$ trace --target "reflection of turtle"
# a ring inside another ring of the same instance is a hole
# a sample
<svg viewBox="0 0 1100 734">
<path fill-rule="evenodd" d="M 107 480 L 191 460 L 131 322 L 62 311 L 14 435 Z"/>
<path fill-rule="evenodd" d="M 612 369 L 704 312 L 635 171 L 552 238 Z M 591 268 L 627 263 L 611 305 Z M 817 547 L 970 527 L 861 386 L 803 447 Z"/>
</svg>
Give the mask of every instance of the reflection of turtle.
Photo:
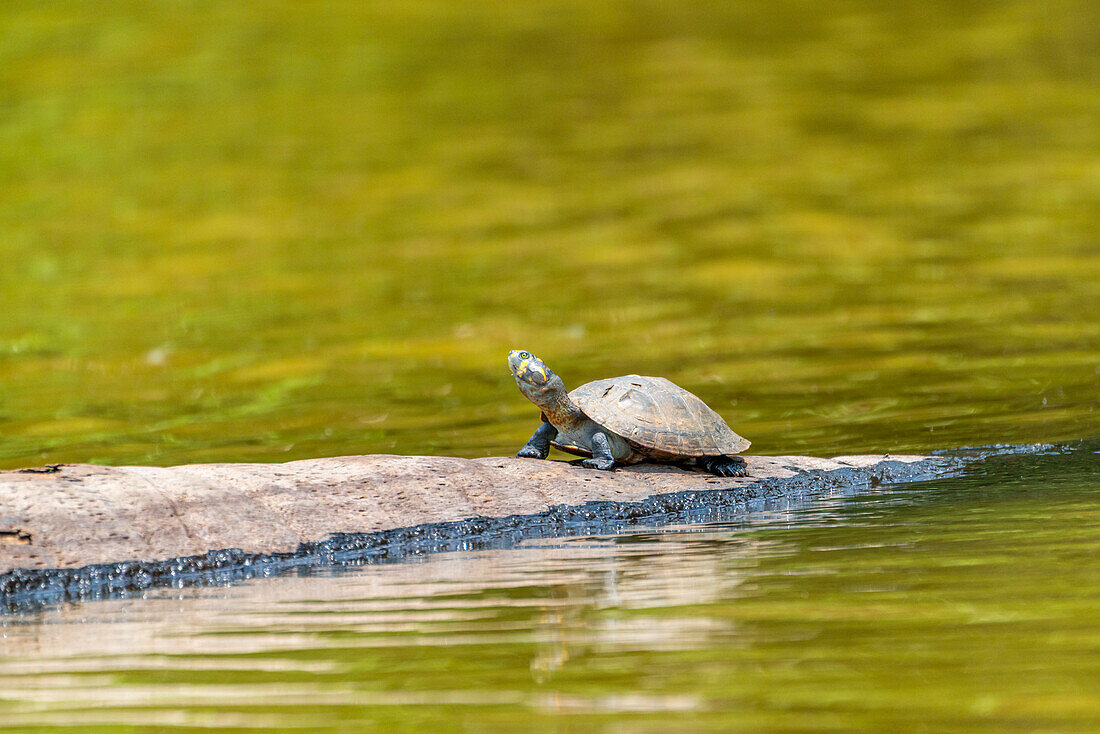
<svg viewBox="0 0 1100 734">
<path fill-rule="evenodd" d="M 564 451 L 587 457 L 582 463 L 588 467 L 606 470 L 617 464 L 648 462 L 692 464 L 706 471 L 723 476 L 746 476 L 744 459 L 732 455 L 749 448 L 750 442 L 733 432 L 720 416 L 694 395 L 663 378 L 632 375 L 590 382 L 567 394 L 562 380 L 537 357 L 523 350 L 509 353 L 509 366 L 521 391 L 542 410 L 544 422 L 517 455 L 523 457 L 546 459 L 551 445 Z"/>
</svg>

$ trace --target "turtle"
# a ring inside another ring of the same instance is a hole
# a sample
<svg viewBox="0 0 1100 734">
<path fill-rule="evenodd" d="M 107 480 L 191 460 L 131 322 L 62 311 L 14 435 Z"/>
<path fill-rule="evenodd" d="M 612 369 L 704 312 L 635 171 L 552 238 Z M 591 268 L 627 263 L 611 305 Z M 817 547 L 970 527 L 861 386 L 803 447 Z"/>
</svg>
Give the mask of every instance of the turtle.
<svg viewBox="0 0 1100 734">
<path fill-rule="evenodd" d="M 518 457 L 546 459 L 551 447 L 586 458 L 578 463 L 590 468 L 610 471 L 614 466 L 647 462 L 677 464 L 694 467 L 719 476 L 747 476 L 746 461 L 736 455 L 750 446 L 750 442 L 732 431 L 723 419 L 696 396 L 663 377 L 629 375 L 593 381 L 567 392 L 563 380 L 540 359 L 528 351 L 512 350 L 508 357 L 509 367 L 521 392 L 542 411 L 542 423 L 518 453 Z"/>
</svg>

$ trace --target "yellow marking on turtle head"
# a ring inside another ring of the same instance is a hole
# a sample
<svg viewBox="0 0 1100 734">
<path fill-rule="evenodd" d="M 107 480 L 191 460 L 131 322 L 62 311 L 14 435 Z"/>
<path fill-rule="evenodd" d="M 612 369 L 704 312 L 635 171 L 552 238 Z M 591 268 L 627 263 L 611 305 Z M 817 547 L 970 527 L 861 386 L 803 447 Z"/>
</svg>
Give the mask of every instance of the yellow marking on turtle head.
<svg viewBox="0 0 1100 734">
<path fill-rule="evenodd" d="M 523 375 L 530 371 L 532 372 L 536 371 L 542 375 L 544 383 L 548 381 L 548 376 L 543 365 L 533 356 L 522 360 L 517 367 L 517 375 Z M 532 361 L 536 362 L 532 365 Z"/>
</svg>

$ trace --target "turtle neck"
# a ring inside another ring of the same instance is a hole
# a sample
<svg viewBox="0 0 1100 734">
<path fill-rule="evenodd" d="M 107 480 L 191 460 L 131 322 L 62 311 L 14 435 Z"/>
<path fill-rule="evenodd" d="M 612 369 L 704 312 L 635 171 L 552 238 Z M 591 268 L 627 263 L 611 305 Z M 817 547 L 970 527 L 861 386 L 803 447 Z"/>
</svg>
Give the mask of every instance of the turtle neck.
<svg viewBox="0 0 1100 734">
<path fill-rule="evenodd" d="M 575 405 L 569 397 L 560 378 L 554 375 L 547 387 L 539 388 L 520 382 L 520 387 L 525 396 L 541 409 L 546 418 L 555 428 L 565 431 L 573 431 L 577 429 L 587 420 L 587 416 Z"/>
</svg>

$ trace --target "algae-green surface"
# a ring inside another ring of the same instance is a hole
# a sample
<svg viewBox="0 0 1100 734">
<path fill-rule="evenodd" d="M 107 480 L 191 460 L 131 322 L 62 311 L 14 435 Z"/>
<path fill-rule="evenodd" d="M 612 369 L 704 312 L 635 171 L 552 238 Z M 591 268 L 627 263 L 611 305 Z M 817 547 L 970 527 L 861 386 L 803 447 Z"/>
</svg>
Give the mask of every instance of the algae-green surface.
<svg viewBox="0 0 1100 734">
<path fill-rule="evenodd" d="M 169 464 L 387 452 L 474 456 L 514 452 L 539 420 L 510 379 L 503 358 L 514 347 L 537 352 L 571 384 L 631 372 L 663 375 L 701 395 L 762 453 L 848 454 L 1078 439 L 1100 431 L 1100 4 L 1086 0 L 670 2 L 211 2 L 12 2 L 0 4 L 0 468 L 69 461 Z M 0 729 L 13 732 L 357 731 L 580 732 L 1093 732 L 1100 729 L 1097 443 L 1001 459 L 962 477 L 747 516 L 734 522 L 458 553 L 331 574 L 317 571 L 220 588 L 168 590 L 0 617 Z"/>
<path fill-rule="evenodd" d="M 280 459 L 373 452 L 485 455 L 513 451 L 538 421 L 506 373 L 504 354 L 517 346 L 539 352 L 570 384 L 630 372 L 664 375 L 702 396 L 761 452 L 827 454 L 1066 439 L 1097 433 L 1100 382 L 1100 6 L 1088 1 L 1018 2 L 542 2 L 474 4 L 406 2 L 5 3 L 0 12 L 0 467 L 71 461 L 169 463 Z"/>
</svg>

